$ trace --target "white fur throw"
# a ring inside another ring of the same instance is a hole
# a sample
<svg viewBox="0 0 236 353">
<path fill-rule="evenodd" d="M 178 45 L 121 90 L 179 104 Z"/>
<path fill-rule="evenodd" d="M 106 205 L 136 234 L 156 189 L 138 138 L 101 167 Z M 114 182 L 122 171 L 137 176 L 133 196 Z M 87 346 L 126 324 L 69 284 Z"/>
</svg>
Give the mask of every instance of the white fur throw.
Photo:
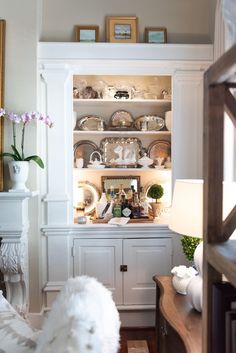
<svg viewBox="0 0 236 353">
<path fill-rule="evenodd" d="M 94 278 L 86 276 L 77 277 L 69 279 L 53 303 L 51 312 L 46 320 L 37 345 L 36 353 L 117 353 L 119 348 L 119 334 L 120 324 L 119 315 L 111 295 L 111 292 Z"/>
<path fill-rule="evenodd" d="M 36 343 L 39 333 L 39 331 L 34 330 L 25 319 L 23 319 L 3 296 L 0 290 L 0 353 L 31 353 L 35 352 Z"/>
</svg>

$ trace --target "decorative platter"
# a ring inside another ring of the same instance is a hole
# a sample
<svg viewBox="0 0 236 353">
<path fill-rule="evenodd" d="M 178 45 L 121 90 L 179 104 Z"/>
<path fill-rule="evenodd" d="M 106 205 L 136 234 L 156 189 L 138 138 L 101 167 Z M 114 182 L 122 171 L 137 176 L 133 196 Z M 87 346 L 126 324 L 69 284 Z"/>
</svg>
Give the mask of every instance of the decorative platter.
<svg viewBox="0 0 236 353">
<path fill-rule="evenodd" d="M 171 145 L 169 141 L 161 140 L 163 141 L 157 140 L 155 140 L 149 145 L 148 150 L 148 154 L 151 159 L 153 159 L 154 163 L 157 159 L 158 158 L 163 158 L 163 160 L 162 164 L 168 159 L 166 158 L 171 156 Z"/>
<path fill-rule="evenodd" d="M 140 157 L 141 147 L 142 149 L 141 141 L 137 138 L 125 138 L 114 137 L 110 138 L 105 138 L 101 141 L 100 146 L 103 156 L 103 160 L 107 167 L 136 167 L 138 161 Z"/>
<path fill-rule="evenodd" d="M 133 119 L 132 115 L 128 112 L 124 110 L 120 110 L 113 113 L 110 119 L 110 126 L 117 127 L 127 127 L 127 128 L 132 126 L 133 124 Z"/>
<path fill-rule="evenodd" d="M 145 131 L 143 130 L 152 131 L 158 131 L 162 129 L 165 125 L 165 123 L 164 119 L 158 116 L 154 115 L 144 115 L 135 119 L 134 126 L 139 130 Z"/>
<path fill-rule="evenodd" d="M 82 181 L 78 183 L 78 187 L 83 188 L 84 197 L 85 209 L 85 214 L 90 214 L 95 210 L 96 204 L 98 201 L 100 197 L 100 194 L 96 186 L 93 184 L 87 181 Z"/>
<path fill-rule="evenodd" d="M 89 140 L 82 140 L 74 144 L 74 160 L 76 160 L 78 158 L 83 158 L 84 162 L 84 168 L 87 168 L 87 166 L 90 160 L 90 157 L 91 153 L 98 149 L 98 146 L 93 142 Z"/>
<path fill-rule="evenodd" d="M 103 118 L 102 118 L 98 116 L 88 115 L 90 116 L 85 116 L 78 119 L 77 120 L 75 128 L 75 130 L 82 130 L 91 131 L 104 130 L 105 125 L 104 122 Z"/>
</svg>

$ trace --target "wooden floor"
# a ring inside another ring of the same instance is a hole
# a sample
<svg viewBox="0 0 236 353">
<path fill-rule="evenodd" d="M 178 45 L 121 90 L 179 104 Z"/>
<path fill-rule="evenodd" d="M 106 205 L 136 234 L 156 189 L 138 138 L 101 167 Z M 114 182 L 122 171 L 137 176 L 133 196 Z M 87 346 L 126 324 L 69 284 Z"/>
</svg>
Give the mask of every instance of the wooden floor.
<svg viewBox="0 0 236 353">
<path fill-rule="evenodd" d="M 146 340 L 148 345 L 149 353 L 157 353 L 156 343 L 156 339 L 155 328 L 121 328 L 120 332 L 121 342 L 120 341 L 121 346 L 120 351 L 119 353 L 128 353 L 127 346 L 127 341 L 130 340 Z"/>
</svg>

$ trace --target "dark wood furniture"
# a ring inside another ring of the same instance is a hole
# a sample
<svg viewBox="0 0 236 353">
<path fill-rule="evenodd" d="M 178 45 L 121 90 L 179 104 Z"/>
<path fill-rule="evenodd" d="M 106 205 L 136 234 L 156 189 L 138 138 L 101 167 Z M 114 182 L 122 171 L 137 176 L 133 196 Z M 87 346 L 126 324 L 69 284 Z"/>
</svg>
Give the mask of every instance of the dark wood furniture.
<svg viewBox="0 0 236 353">
<path fill-rule="evenodd" d="M 201 314 L 193 309 L 189 301 L 187 296 L 176 293 L 172 285 L 171 277 L 167 276 L 154 276 L 153 279 L 156 284 L 156 291 L 157 295 L 156 304 L 156 320 L 157 342 L 157 353 L 201 353 L 202 338 L 202 325 Z"/>
<path fill-rule="evenodd" d="M 236 90 L 236 44 L 223 55 L 206 71 L 204 79 L 204 164 L 203 168 L 204 172 L 204 227 L 203 286 L 203 353 L 215 353 L 212 346 L 215 339 L 215 334 L 212 325 L 214 318 L 214 312 L 212 303 L 214 283 L 222 281 L 222 273 L 236 288 L 236 240 L 229 239 L 236 227 L 236 205 L 224 221 L 222 219 L 222 188 L 224 157 L 224 113 L 226 112 L 236 128 L 236 102 L 235 98 Z M 226 349 L 217 347 L 217 353 L 222 353 Z"/>
</svg>

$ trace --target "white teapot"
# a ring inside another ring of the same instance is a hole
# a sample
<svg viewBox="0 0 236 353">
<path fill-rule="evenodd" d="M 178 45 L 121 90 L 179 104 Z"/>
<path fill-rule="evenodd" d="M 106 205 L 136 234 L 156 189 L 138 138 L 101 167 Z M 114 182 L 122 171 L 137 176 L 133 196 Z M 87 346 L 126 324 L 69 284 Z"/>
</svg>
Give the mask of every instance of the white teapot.
<svg viewBox="0 0 236 353">
<path fill-rule="evenodd" d="M 102 157 L 100 153 L 101 152 L 95 151 L 91 153 L 89 162 L 88 167 L 91 168 L 95 168 L 99 169 L 100 168 L 104 168 L 105 166 L 102 161 Z M 93 155 L 96 154 L 100 157 L 98 158 L 100 159 L 96 158 L 93 160 Z"/>
</svg>

